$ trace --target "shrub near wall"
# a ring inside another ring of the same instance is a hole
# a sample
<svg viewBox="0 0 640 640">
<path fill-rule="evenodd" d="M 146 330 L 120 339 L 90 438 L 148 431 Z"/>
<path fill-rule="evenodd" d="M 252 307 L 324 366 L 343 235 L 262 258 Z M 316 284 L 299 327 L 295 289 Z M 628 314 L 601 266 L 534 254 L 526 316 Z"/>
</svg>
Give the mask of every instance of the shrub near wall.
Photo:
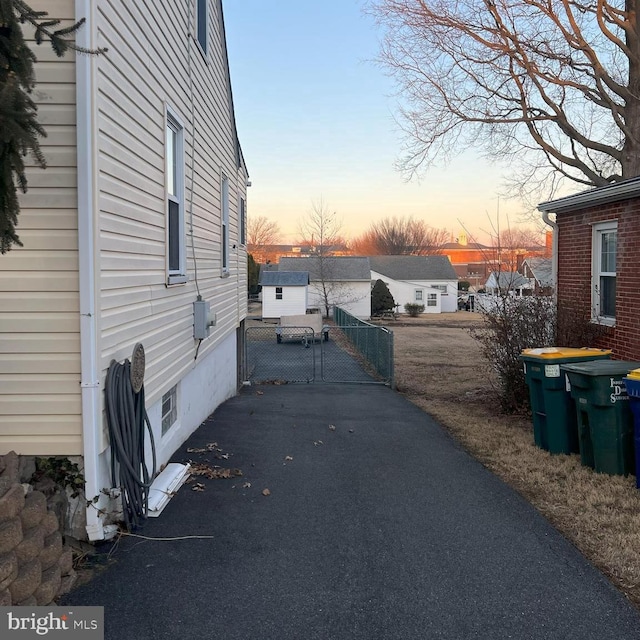
<svg viewBox="0 0 640 640">
<path fill-rule="evenodd" d="M 70 590 L 76 579 L 72 564 L 72 549 L 64 546 L 58 516 L 49 506 L 55 499 L 53 493 L 49 498 L 41 491 L 34 490 L 27 484 L 35 467 L 33 460 L 10 453 L 0 457 L 0 606 L 22 605 L 27 606 L 49 605 L 57 596 Z"/>
</svg>

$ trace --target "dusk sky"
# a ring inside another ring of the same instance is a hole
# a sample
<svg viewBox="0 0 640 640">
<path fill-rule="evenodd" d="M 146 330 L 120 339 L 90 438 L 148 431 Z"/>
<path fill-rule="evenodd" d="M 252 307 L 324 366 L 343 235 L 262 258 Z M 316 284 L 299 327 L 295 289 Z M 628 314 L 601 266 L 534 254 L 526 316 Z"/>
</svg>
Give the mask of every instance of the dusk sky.
<svg viewBox="0 0 640 640">
<path fill-rule="evenodd" d="M 419 180 L 407 181 L 394 165 L 402 154 L 403 133 L 395 120 L 398 102 L 393 82 L 375 62 L 382 33 L 371 17 L 363 13 L 364 0 L 277 0 L 235 0 L 224 2 L 227 42 L 238 133 L 252 184 L 248 192 L 249 216 L 263 215 L 277 222 L 284 233 L 283 242 L 297 240 L 300 221 L 320 199 L 342 219 L 344 234 L 352 237 L 364 231 L 372 221 L 391 216 L 412 216 L 438 228 L 446 228 L 455 235 L 467 229 L 483 242 L 497 211 L 501 212 L 501 226 L 518 224 L 523 208 L 517 201 L 498 200 L 504 168 L 491 165 L 471 149 L 431 170 Z"/>
</svg>

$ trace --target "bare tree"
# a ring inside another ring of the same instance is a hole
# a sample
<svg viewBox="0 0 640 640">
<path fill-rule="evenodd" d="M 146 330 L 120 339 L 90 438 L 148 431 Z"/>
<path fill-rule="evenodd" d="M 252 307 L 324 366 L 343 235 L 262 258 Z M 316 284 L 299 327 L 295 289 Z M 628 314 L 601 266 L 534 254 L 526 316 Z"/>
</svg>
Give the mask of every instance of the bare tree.
<svg viewBox="0 0 640 640">
<path fill-rule="evenodd" d="M 580 183 L 599 186 L 640 174 L 640 36 L 637 23 L 638 0 L 381 0 L 371 0 L 373 13 L 388 29 L 380 58 L 398 82 L 404 105 L 400 111 L 407 135 L 407 154 L 400 164 L 409 174 L 473 145 L 482 147 L 489 158 L 509 161 L 516 172 L 522 195 L 544 188 L 549 195 L 564 178 Z"/>
<path fill-rule="evenodd" d="M 333 256 L 335 246 L 344 242 L 341 234 L 342 222 L 335 212 L 331 211 L 321 198 L 312 204 L 312 208 L 308 213 L 299 223 L 299 233 L 306 243 L 310 244 L 313 256 L 310 258 L 312 266 L 313 287 L 321 300 L 324 311 L 324 315 L 328 317 L 332 306 L 352 301 L 352 295 L 338 277 L 338 267 L 340 259 Z"/>
<path fill-rule="evenodd" d="M 356 252 L 366 255 L 430 255 L 439 254 L 441 246 L 446 242 L 448 235 L 446 230 L 429 227 L 423 220 L 415 220 L 411 217 L 398 218 L 392 217 L 375 222 L 358 238 L 353 241 L 353 247 Z"/>
<path fill-rule="evenodd" d="M 278 223 L 270 220 L 265 216 L 259 216 L 253 217 L 249 216 L 247 224 L 247 245 L 250 252 L 255 248 L 267 245 L 276 244 L 279 240 L 281 232 Z"/>
<path fill-rule="evenodd" d="M 312 203 L 311 209 L 306 216 L 299 221 L 299 232 L 305 243 L 310 244 L 315 254 L 321 256 L 330 255 L 336 244 L 343 242 L 341 235 L 342 225 L 342 220 L 333 212 L 329 210 L 322 198 Z"/>
</svg>

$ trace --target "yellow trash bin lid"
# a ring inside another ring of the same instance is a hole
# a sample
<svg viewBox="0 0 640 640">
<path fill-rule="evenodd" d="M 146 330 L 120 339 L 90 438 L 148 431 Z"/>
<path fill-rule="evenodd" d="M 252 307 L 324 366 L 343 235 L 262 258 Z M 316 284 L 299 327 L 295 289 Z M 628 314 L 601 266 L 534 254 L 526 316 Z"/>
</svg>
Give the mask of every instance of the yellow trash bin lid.
<svg viewBox="0 0 640 640">
<path fill-rule="evenodd" d="M 640 369 L 634 369 L 628 373 L 626 377 L 633 380 L 639 380 L 640 382 Z"/>
<path fill-rule="evenodd" d="M 592 348 L 546 347 L 541 348 L 523 349 L 522 355 L 541 359 L 574 358 L 582 358 L 600 355 L 611 355 L 611 350 Z"/>
</svg>

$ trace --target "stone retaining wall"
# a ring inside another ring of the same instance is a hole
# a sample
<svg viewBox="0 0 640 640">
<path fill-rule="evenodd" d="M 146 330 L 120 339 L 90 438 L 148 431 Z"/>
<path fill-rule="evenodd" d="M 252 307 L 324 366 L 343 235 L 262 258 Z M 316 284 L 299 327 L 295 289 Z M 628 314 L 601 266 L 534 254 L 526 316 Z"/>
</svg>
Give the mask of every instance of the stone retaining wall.
<svg viewBox="0 0 640 640">
<path fill-rule="evenodd" d="M 73 557 L 71 548 L 64 545 L 61 522 L 56 514 L 60 503 L 60 492 L 53 489 L 42 492 L 27 484 L 35 468 L 33 461 L 12 452 L 0 457 L 0 606 L 24 605 L 30 606 L 50 604 L 56 597 L 70 590 L 77 579 L 72 565 Z"/>
</svg>

